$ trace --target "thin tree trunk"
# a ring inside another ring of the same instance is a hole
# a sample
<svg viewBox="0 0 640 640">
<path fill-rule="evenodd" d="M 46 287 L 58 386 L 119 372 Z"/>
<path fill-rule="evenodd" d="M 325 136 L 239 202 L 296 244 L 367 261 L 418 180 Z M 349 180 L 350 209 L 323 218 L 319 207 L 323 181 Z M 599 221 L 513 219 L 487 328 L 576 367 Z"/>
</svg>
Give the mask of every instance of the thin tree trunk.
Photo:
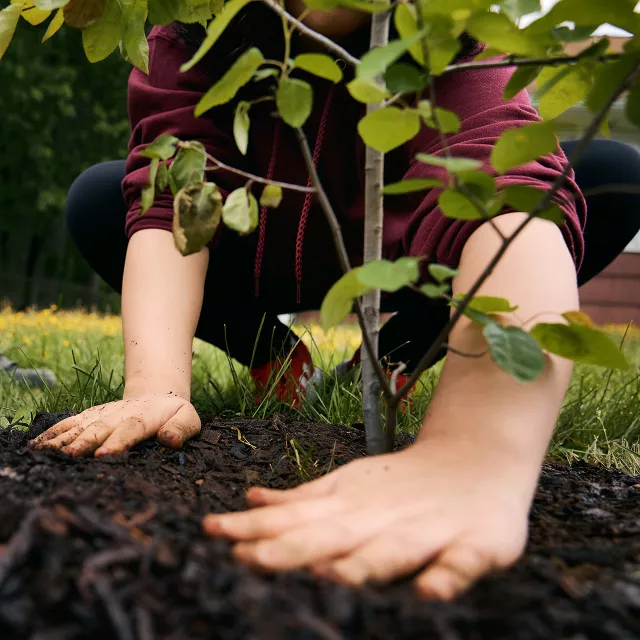
<svg viewBox="0 0 640 640">
<path fill-rule="evenodd" d="M 382 188 L 384 181 L 384 155 L 368 147 L 366 151 L 365 180 L 364 262 L 382 259 L 383 204 Z M 381 397 L 380 384 L 375 372 L 376 362 L 369 359 L 366 349 L 362 348 L 361 354 L 363 383 L 363 409 L 368 455 L 382 454 L 386 449 L 385 440 L 382 424 Z M 380 308 L 380 291 L 375 291 L 363 298 L 363 308 L 366 330 L 371 337 L 377 360 Z M 373 15 L 370 48 L 387 45 L 389 36 L 390 14 L 386 12 Z M 378 109 L 381 105 L 369 105 L 368 112 Z"/>
</svg>

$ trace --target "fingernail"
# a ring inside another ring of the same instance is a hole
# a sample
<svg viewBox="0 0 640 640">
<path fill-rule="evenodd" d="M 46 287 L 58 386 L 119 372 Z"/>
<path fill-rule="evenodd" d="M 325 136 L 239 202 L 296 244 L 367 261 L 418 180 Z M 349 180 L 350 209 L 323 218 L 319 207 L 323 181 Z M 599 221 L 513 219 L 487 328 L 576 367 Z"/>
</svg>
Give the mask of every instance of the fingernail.
<svg viewBox="0 0 640 640">
<path fill-rule="evenodd" d="M 107 455 L 110 453 L 109 449 L 100 447 L 102 448 L 100 448 L 96 450 L 94 455 L 97 457 L 105 455 Z"/>
</svg>

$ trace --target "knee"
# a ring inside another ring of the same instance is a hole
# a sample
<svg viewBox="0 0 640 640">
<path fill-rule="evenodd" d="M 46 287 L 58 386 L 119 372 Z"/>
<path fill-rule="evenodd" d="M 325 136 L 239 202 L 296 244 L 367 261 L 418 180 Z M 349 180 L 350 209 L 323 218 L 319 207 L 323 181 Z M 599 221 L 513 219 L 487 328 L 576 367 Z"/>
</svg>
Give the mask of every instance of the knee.
<svg viewBox="0 0 640 640">
<path fill-rule="evenodd" d="M 123 204 L 121 185 L 124 174 L 124 161 L 111 161 L 92 166 L 81 174 L 72 184 L 67 194 L 65 213 L 67 228 L 72 238 L 77 243 L 89 232 L 98 232 L 97 223 L 103 218 L 102 211 L 116 207 L 121 208 Z"/>
<path fill-rule="evenodd" d="M 601 183 L 609 182 L 615 184 L 640 184 L 640 151 L 635 147 L 629 144 L 613 140 L 594 140 L 584 158 L 584 168 L 590 175 L 591 180 L 595 180 Z M 580 170 L 580 161 L 576 169 L 577 174 Z"/>
</svg>

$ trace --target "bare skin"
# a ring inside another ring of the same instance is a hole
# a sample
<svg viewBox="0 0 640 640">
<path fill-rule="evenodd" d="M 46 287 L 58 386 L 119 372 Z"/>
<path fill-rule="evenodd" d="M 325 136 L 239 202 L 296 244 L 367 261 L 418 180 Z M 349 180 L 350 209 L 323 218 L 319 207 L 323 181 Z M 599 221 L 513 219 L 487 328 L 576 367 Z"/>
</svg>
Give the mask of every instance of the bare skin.
<svg viewBox="0 0 640 640">
<path fill-rule="evenodd" d="M 247 497 L 252 510 L 236 514 L 209 515 L 203 526 L 209 535 L 233 540 L 236 558 L 254 567 L 275 571 L 309 567 L 317 573 L 351 585 L 387 581 L 419 572 L 415 586 L 422 596 L 451 599 L 469 587 L 480 576 L 513 563 L 523 552 L 527 531 L 527 517 L 542 462 L 571 373 L 570 362 L 549 356 L 544 374 L 534 383 L 520 384 L 501 371 L 487 358 L 473 359 L 450 355 L 416 444 L 403 452 L 353 462 L 317 481 L 287 492 L 253 488 Z M 575 270 L 560 231 L 549 222 L 535 220 L 512 247 L 480 293 L 503 296 L 520 306 L 518 316 L 524 320 L 540 313 L 538 320 L 578 307 Z M 466 244 L 453 292 L 466 292 L 497 249 L 497 234 L 484 224 Z M 485 348 L 480 330 L 465 320 L 454 331 L 450 341 L 457 350 L 481 353 Z M 522 214 L 508 214 L 495 220 L 506 234 L 522 220 Z M 545 247 L 545 257 L 542 261 L 539 247 Z"/>
<path fill-rule="evenodd" d="M 248 493 L 249 512 L 208 516 L 203 523 L 207 534 L 232 540 L 237 559 L 257 568 L 278 571 L 307 567 L 317 573 L 351 585 L 388 581 L 417 573 L 416 586 L 422 596 L 451 599 L 463 591 L 482 575 L 515 562 L 526 543 L 527 518 L 539 471 L 571 374 L 571 363 L 548 356 L 546 370 L 537 382 L 523 385 L 503 373 L 487 357 L 471 359 L 450 354 L 416 444 L 403 452 L 355 461 L 319 480 L 287 492 L 255 488 Z M 73 455 L 107 455 L 123 451 L 145 439 L 156 437 L 166 446 L 177 448 L 200 431 L 200 421 L 190 402 L 191 347 L 202 302 L 208 251 L 184 259 L 176 251 L 170 234 L 163 231 L 138 231 L 128 247 L 123 294 L 126 386 L 124 400 L 93 408 L 50 429 L 34 442 L 39 446 L 52 446 Z M 557 314 L 579 308 L 575 270 L 560 231 L 549 222 L 534 220 L 484 285 L 480 293 L 505 297 L 519 305 L 518 319 L 557 320 Z M 467 292 L 498 248 L 498 236 L 485 224 L 466 243 L 453 292 Z M 304 22 L 331 37 L 346 35 L 364 23 L 362 15 L 341 8 L 328 13 L 310 12 Z M 449 341 L 458 351 L 484 352 L 485 340 L 477 327 L 463 320 L 454 331 Z M 524 215 L 511 213 L 494 220 L 506 234 L 513 231 Z M 297 16 L 305 9 L 301 0 L 290 0 L 288 7 Z"/>
</svg>

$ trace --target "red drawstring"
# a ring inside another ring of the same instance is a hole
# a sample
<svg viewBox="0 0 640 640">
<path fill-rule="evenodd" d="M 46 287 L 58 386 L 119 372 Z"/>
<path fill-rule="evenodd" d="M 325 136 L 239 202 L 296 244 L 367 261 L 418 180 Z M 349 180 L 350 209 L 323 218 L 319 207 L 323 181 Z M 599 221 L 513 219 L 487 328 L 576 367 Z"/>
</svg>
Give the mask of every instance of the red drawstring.
<svg viewBox="0 0 640 640">
<path fill-rule="evenodd" d="M 258 297 L 260 290 L 260 280 L 263 262 L 266 237 L 267 215 L 268 210 L 267 207 L 262 207 L 260 212 L 259 231 L 258 245 L 256 251 L 254 270 L 255 286 L 255 296 Z M 272 180 L 274 176 L 280 136 L 281 121 L 278 119 L 275 124 L 272 152 L 266 180 Z"/>
<path fill-rule="evenodd" d="M 295 269 L 297 289 L 297 303 L 301 303 L 301 288 L 303 273 L 303 249 L 304 237 L 312 200 L 313 193 L 307 193 L 304 202 L 300 218 L 296 241 Z M 333 86 L 327 96 L 320 122 L 313 154 L 313 164 L 317 167 L 324 140 L 328 117 L 335 89 Z M 310 176 L 307 185 L 310 188 L 313 184 Z"/>
</svg>

